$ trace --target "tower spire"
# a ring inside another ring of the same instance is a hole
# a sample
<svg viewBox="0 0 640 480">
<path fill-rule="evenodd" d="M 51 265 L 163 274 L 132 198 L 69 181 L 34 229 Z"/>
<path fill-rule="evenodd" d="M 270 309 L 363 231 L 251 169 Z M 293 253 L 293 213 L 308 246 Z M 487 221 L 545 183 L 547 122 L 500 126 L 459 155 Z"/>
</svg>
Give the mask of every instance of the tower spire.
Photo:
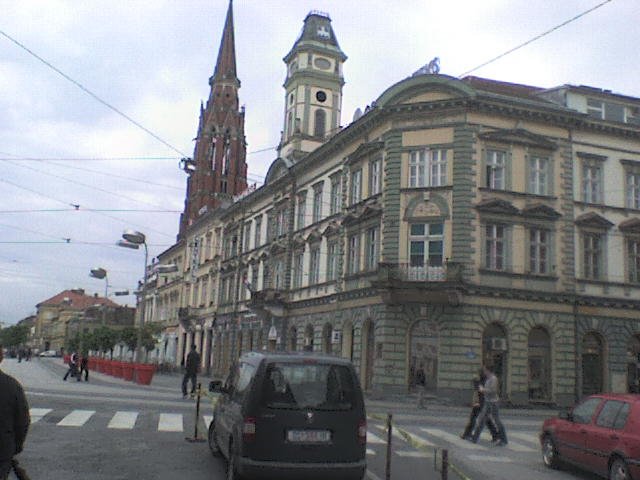
<svg viewBox="0 0 640 480">
<path fill-rule="evenodd" d="M 233 9 L 232 0 L 230 0 L 227 12 L 216 64 L 213 76 L 212 77 L 210 83 L 225 81 L 231 81 L 238 82 L 236 70 L 235 45 L 233 19 Z"/>
</svg>

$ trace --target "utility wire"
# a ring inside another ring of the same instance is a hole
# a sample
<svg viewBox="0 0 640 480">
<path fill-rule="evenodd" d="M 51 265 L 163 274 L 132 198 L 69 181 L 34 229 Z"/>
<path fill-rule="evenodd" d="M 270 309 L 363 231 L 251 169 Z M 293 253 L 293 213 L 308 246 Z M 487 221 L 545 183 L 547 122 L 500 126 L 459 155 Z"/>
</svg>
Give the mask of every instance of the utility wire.
<svg viewBox="0 0 640 480">
<path fill-rule="evenodd" d="M 611 2 L 613 0 L 605 0 L 599 4 L 565 21 L 519 45 L 465 72 L 459 75 L 458 78 L 463 77 L 483 67 L 488 65 L 509 54 L 525 46 L 530 44 L 572 22 L 598 9 L 606 4 Z"/>
<path fill-rule="evenodd" d="M 189 156 L 173 146 L 153 132 L 117 108 L 113 106 L 72 78 L 66 74 L 49 62 L 9 35 L 0 29 L 0 34 L 53 70 L 67 80 L 79 88 L 100 103 L 124 118 L 172 150 L 184 157 Z"/>
<path fill-rule="evenodd" d="M 182 213 L 182 211 L 176 210 L 166 210 L 160 209 L 156 210 L 144 209 L 100 209 L 86 208 L 79 206 L 77 208 L 55 209 L 31 209 L 9 210 L 0 210 L 0 214 L 11 214 L 34 213 L 45 213 L 68 212 L 73 211 L 96 212 L 128 213 Z"/>
</svg>

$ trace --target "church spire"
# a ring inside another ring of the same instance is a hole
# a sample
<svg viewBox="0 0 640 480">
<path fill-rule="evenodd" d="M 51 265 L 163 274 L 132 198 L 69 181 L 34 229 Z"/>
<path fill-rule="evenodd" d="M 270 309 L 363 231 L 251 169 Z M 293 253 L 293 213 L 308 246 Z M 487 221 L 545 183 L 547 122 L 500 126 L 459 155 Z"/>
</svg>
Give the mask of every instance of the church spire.
<svg viewBox="0 0 640 480">
<path fill-rule="evenodd" d="M 230 0 L 227 12 L 216 64 L 214 73 L 210 80 L 211 86 L 215 82 L 228 82 L 230 81 L 239 83 L 236 70 L 235 45 L 233 19 L 233 9 L 232 0 Z"/>
</svg>

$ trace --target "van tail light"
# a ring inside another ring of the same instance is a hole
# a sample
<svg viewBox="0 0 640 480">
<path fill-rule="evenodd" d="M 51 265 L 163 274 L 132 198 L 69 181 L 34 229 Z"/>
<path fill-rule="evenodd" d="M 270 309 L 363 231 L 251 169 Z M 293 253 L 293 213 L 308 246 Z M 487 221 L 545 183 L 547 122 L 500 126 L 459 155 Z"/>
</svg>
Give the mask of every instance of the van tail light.
<svg viewBox="0 0 640 480">
<path fill-rule="evenodd" d="M 365 419 L 364 419 L 359 422 L 357 431 L 357 435 L 359 444 L 364 445 L 366 445 L 367 437 L 367 423 Z"/>
<path fill-rule="evenodd" d="M 243 422 L 243 426 L 242 433 L 244 442 L 252 442 L 255 440 L 256 432 L 256 417 L 245 417 Z"/>
</svg>

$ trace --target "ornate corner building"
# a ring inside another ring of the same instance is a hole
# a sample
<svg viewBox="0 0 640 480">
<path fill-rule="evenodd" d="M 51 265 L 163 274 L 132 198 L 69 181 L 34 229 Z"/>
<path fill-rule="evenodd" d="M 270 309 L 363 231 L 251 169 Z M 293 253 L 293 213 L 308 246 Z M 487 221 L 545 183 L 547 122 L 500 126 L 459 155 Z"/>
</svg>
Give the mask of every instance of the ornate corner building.
<svg viewBox="0 0 640 480">
<path fill-rule="evenodd" d="M 388 88 L 347 125 L 340 128 L 344 55 L 327 14 L 312 12 L 304 19 L 303 30 L 284 60 L 287 69 L 282 139 L 263 186 L 245 194 L 246 172 L 242 111 L 238 113 L 232 17 L 230 5 L 209 101 L 202 111 L 178 242 L 158 257 L 161 263 L 176 263 L 181 269 L 155 286 L 153 315 L 170 325 L 162 350 L 179 365 L 193 342 L 202 353 L 204 370 L 215 376 L 225 376 L 233 359 L 247 350 L 313 350 L 350 358 L 358 368 L 364 389 L 404 393 L 414 388 L 420 370 L 430 391 L 460 401 L 468 400 L 472 376 L 483 363 L 491 365 L 500 377 L 502 397 L 515 404 L 538 403 L 571 404 L 575 398 L 597 391 L 632 391 L 637 389 L 640 348 L 640 99 L 588 87 L 566 85 L 548 89 L 472 77 L 459 79 L 422 69 Z M 221 187 L 227 161 L 227 192 Z M 232 167 L 236 181 L 228 182 Z"/>
</svg>

